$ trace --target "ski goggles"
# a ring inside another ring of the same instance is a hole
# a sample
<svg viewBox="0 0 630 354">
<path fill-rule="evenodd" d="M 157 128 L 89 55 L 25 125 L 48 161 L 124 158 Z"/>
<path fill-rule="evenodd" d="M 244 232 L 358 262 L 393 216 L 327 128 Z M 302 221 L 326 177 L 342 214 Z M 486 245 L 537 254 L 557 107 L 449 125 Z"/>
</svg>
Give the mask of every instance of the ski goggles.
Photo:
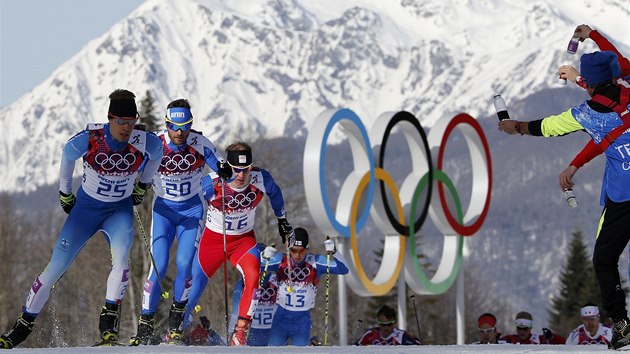
<svg viewBox="0 0 630 354">
<path fill-rule="evenodd" d="M 379 326 L 387 327 L 389 326 L 393 326 L 396 322 L 395 320 L 390 320 L 392 321 L 378 321 Z"/>
<path fill-rule="evenodd" d="M 517 328 L 518 329 L 527 329 L 532 328 L 533 324 L 533 321 L 531 320 L 519 318 L 520 319 L 516 319 L 515 324 Z"/>
<path fill-rule="evenodd" d="M 481 333 L 491 333 L 496 331 L 496 328 L 495 327 L 491 327 L 491 328 L 484 329 L 482 328 L 478 328 L 478 332 Z"/>
<path fill-rule="evenodd" d="M 191 122 L 184 124 L 179 124 L 168 121 L 166 121 L 166 126 L 169 130 L 176 131 L 181 130 L 185 132 L 191 129 L 192 123 L 193 122 Z"/>
<path fill-rule="evenodd" d="M 290 253 L 296 255 L 302 255 L 306 253 L 307 249 L 305 248 L 298 249 L 293 247 L 291 248 L 290 249 Z"/>
<path fill-rule="evenodd" d="M 120 117 L 115 115 L 110 112 L 108 114 L 108 119 L 120 125 L 125 125 L 134 126 L 137 122 L 140 117 L 138 113 L 137 112 L 135 117 Z"/>
</svg>

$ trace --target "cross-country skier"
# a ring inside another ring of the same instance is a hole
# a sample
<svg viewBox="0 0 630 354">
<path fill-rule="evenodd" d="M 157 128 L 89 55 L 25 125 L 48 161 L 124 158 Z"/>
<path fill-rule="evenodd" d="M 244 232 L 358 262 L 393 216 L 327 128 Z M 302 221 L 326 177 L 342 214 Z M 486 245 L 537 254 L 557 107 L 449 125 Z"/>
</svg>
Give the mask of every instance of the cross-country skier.
<svg viewBox="0 0 630 354">
<path fill-rule="evenodd" d="M 153 335 L 155 316 L 162 292 L 167 289 L 161 289 L 157 277 L 164 278 L 168 267 L 170 250 L 176 237 L 178 241 L 176 258 L 177 274 L 174 283 L 173 302 L 169 313 L 167 341 L 177 343 L 182 342 L 182 323 L 184 311 L 192 281 L 192 264 L 197 249 L 196 244 L 202 228 L 205 204 L 202 194 L 201 178 L 204 172 L 204 167 L 208 166 L 226 179 L 232 177 L 232 169 L 227 165 L 220 171 L 217 166 L 223 159 L 212 142 L 197 131 L 192 130 L 193 118 L 189 102 L 185 99 L 178 99 L 168 103 L 165 119 L 166 128 L 158 133 L 164 152 L 160 167 L 153 179 L 155 195 L 153 202 L 151 250 L 158 270 L 152 268 L 145 282 L 141 312 L 136 336 L 130 339 L 130 345 L 148 344 Z"/>
<path fill-rule="evenodd" d="M 214 194 L 208 202 L 206 226 L 199 245 L 198 256 L 200 266 L 207 277 L 211 278 L 224 262 L 224 245 L 223 232 L 225 226 L 226 240 L 226 251 L 229 262 L 241 272 L 244 282 L 243 294 L 239 306 L 238 317 L 231 339 L 231 345 L 245 345 L 255 305 L 252 299 L 258 288 L 260 262 L 258 256 L 247 252 L 256 246 L 256 240 L 253 228 L 256 210 L 266 193 L 278 222 L 279 232 L 283 243 L 288 242 L 293 238 L 293 230 L 286 217 L 282 192 L 268 171 L 253 166 L 251 147 L 242 141 L 229 145 L 226 150 L 227 162 L 234 172 L 234 179 L 222 186 L 220 178 L 214 178 Z M 226 196 L 221 193 L 224 187 Z M 201 287 L 205 279 L 200 281 Z M 192 303 L 188 307 L 195 307 Z"/>
<path fill-rule="evenodd" d="M 262 288 L 259 283 L 258 292 L 256 298 L 256 305 L 247 339 L 247 345 L 252 346 L 267 346 L 275 309 L 277 288 L 275 284 L 275 279 L 276 275 L 267 268 L 265 275 L 266 258 L 261 258 L 261 266 Z M 238 316 L 238 312 L 237 308 L 240 302 L 243 290 L 243 280 L 239 279 L 234 287 L 232 301 L 233 310 L 232 314 Z M 258 243 L 258 252 L 265 249 L 264 244 Z M 267 256 L 274 255 L 268 253 Z M 263 257 L 264 253 L 259 255 Z"/>
<path fill-rule="evenodd" d="M 270 263 L 268 269 L 276 273 L 277 292 L 276 307 L 268 342 L 269 346 L 280 346 L 287 345 L 290 339 L 292 345 L 299 346 L 306 346 L 310 344 L 311 311 L 314 307 L 320 277 L 327 273 L 327 267 L 330 274 L 347 274 L 348 270 L 342 257 L 336 253 L 334 240 L 328 239 L 324 242 L 326 252 L 329 256 L 322 255 L 318 255 L 308 252 L 309 236 L 306 230 L 300 227 L 295 229 L 295 241 L 289 247 L 290 258 L 286 254 L 276 253 L 275 248 L 268 246 L 263 252 L 263 259 L 268 259 Z"/>
<path fill-rule="evenodd" d="M 136 106 L 134 93 L 120 89 L 111 93 L 108 114 L 108 123 L 89 124 L 87 128 L 69 139 L 63 150 L 61 163 L 59 188 L 61 206 L 68 215 L 65 223 L 58 237 L 50 261 L 42 273 L 38 275 L 32 285 L 22 312 L 12 329 L 0 336 L 0 348 L 11 348 L 23 342 L 31 332 L 36 318 L 49 298 L 51 289 L 68 268 L 88 240 L 98 231 L 103 232 L 110 246 L 112 257 L 112 269 L 108 277 L 106 294 L 99 321 L 100 344 L 113 344 L 117 342 L 120 316 L 120 307 L 129 279 L 129 253 L 133 239 L 134 217 L 132 207 L 141 203 L 162 158 L 162 144 L 154 134 L 134 128 L 139 117 Z M 75 198 L 72 188 L 72 179 L 75 161 L 83 157 L 83 177 Z"/>
</svg>

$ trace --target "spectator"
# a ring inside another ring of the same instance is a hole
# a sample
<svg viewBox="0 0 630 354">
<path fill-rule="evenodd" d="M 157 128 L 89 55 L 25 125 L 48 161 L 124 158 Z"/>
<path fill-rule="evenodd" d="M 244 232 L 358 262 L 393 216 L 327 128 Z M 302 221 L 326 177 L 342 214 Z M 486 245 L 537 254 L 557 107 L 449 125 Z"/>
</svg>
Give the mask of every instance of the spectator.
<svg viewBox="0 0 630 354">
<path fill-rule="evenodd" d="M 613 319 L 613 334 L 611 345 L 616 349 L 630 345 L 630 322 L 626 307 L 626 296 L 622 289 L 618 266 L 620 256 L 627 245 L 630 233 L 630 225 L 627 221 L 630 214 L 630 191 L 627 187 L 630 176 L 630 154 L 625 152 L 630 142 L 630 135 L 626 133 L 628 128 L 620 116 L 626 114 L 628 106 L 628 96 L 625 87 L 614 83 L 614 79 L 620 76 L 620 66 L 615 52 L 606 51 L 583 54 L 580 59 L 580 69 L 586 83 L 586 90 L 591 99 L 573 107 L 560 114 L 529 122 L 506 119 L 499 123 L 499 130 L 512 134 L 543 136 L 547 137 L 560 136 L 584 129 L 590 135 L 598 149 L 605 152 L 606 161 L 599 203 L 604 207 L 599 219 L 593 257 L 593 264 L 600 288 L 602 301 L 607 316 Z M 560 174 L 561 187 L 568 188 L 573 186 L 572 178 L 581 163 L 572 164 Z"/>
<path fill-rule="evenodd" d="M 504 339 L 499 339 L 500 335 L 500 331 L 497 330 L 496 325 L 497 321 L 495 316 L 490 313 L 484 313 L 477 319 L 479 337 L 479 341 L 472 343 L 475 344 L 502 344 L 506 343 Z"/>
<path fill-rule="evenodd" d="M 592 303 L 587 303 L 580 310 L 582 320 L 582 324 L 572 331 L 567 339 L 566 344 L 573 345 L 595 345 L 600 344 L 609 345 L 612 336 L 612 332 L 611 328 L 607 327 L 600 323 L 600 313 L 598 307 Z"/>
<path fill-rule="evenodd" d="M 531 314 L 522 310 L 515 316 L 516 332 L 518 333 L 508 335 L 502 338 L 504 340 L 508 343 L 515 344 L 565 344 L 565 338 L 555 334 L 547 328 L 543 328 L 543 334 L 532 334 L 533 318 Z"/>
<path fill-rule="evenodd" d="M 397 316 L 396 311 L 392 308 L 386 305 L 381 306 L 377 312 L 378 327 L 374 327 L 369 329 L 362 335 L 360 339 L 355 342 L 355 345 L 421 345 L 420 340 L 412 336 L 406 331 L 395 327 Z"/>
</svg>

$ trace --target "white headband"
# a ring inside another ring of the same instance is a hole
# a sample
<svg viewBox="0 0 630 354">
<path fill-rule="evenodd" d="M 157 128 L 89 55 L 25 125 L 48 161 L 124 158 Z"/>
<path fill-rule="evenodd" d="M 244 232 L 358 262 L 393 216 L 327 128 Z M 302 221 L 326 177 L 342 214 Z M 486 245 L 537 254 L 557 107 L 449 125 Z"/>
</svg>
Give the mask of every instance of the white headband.
<svg viewBox="0 0 630 354">
<path fill-rule="evenodd" d="M 598 307 L 594 306 L 586 306 L 581 309 L 581 317 L 586 317 L 599 316 L 599 311 Z"/>
</svg>

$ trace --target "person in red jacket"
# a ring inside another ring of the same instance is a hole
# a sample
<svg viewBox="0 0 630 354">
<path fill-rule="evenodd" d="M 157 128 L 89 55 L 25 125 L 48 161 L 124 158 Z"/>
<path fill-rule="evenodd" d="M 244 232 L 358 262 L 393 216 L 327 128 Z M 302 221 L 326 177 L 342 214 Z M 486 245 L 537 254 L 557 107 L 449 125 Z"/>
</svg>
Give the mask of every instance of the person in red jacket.
<svg viewBox="0 0 630 354">
<path fill-rule="evenodd" d="M 533 318 L 531 314 L 525 311 L 521 311 L 516 316 L 516 333 L 504 336 L 502 339 L 506 341 L 506 343 L 517 344 L 565 344 L 566 339 L 559 335 L 555 334 L 547 328 L 542 328 L 543 334 L 536 334 L 532 333 L 533 322 Z"/>
<path fill-rule="evenodd" d="M 378 327 L 371 328 L 364 333 L 354 344 L 359 346 L 376 345 L 420 345 L 422 344 L 420 340 L 412 336 L 406 331 L 395 327 L 397 315 L 395 310 L 387 305 L 382 305 L 377 312 L 377 317 Z"/>
</svg>

